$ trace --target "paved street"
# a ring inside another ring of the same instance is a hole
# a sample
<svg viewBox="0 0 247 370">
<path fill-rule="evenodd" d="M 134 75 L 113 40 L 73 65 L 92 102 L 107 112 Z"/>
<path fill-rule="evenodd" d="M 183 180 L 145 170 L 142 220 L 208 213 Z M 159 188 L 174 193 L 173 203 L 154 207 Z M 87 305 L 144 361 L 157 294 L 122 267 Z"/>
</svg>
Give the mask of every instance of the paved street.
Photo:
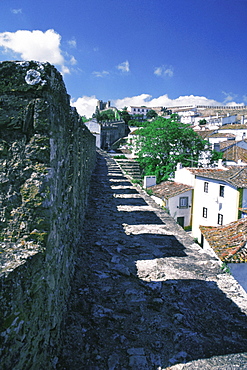
<svg viewBox="0 0 247 370">
<path fill-rule="evenodd" d="M 247 330 L 247 302 L 246 295 L 232 277 L 222 271 L 218 259 L 212 254 L 201 249 L 185 231 L 168 215 L 139 187 L 133 186 L 113 159 L 106 155 L 98 154 L 96 170 L 93 175 L 88 212 L 85 222 L 85 235 L 80 247 L 68 316 L 64 330 L 65 336 L 64 349 L 56 369 L 108 370 L 194 369 L 247 369 Z"/>
</svg>

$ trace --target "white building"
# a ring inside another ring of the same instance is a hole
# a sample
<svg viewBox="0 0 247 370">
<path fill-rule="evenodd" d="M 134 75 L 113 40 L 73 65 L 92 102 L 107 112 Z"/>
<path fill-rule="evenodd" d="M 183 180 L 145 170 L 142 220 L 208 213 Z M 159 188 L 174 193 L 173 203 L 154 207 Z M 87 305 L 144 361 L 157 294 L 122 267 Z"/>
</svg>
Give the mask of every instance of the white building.
<svg viewBox="0 0 247 370">
<path fill-rule="evenodd" d="M 237 141 L 243 140 L 247 138 L 247 125 L 235 124 L 237 125 L 227 125 L 220 128 L 220 130 L 218 130 L 218 133 L 226 133 L 234 135 Z"/>
<path fill-rule="evenodd" d="M 151 111 L 149 110 L 154 110 L 158 115 L 161 111 L 162 107 L 156 107 L 136 106 L 130 106 L 130 114 L 133 115 L 143 115 L 144 120 L 146 117 L 147 112 Z"/>
<path fill-rule="evenodd" d="M 219 128 L 219 127 L 224 125 L 236 123 L 237 121 L 237 114 L 232 115 L 228 114 L 221 114 L 217 113 L 216 115 L 204 115 L 203 113 L 199 112 L 197 108 L 193 107 L 194 108 L 186 108 L 179 110 L 173 112 L 176 113 L 180 116 L 180 121 L 185 124 L 189 124 L 194 126 L 198 129 L 205 129 L 205 128 L 210 130 Z M 200 125 L 200 124 L 201 119 L 206 121 L 206 125 Z"/>
<path fill-rule="evenodd" d="M 247 208 L 247 167 L 234 166 L 229 168 L 207 169 L 183 168 L 175 172 L 175 181 L 177 181 L 193 186 L 194 190 L 192 210 L 192 233 L 193 237 L 197 238 L 199 242 L 202 242 L 202 235 L 200 230 L 200 226 L 218 226 L 227 224 L 237 220 L 242 217 L 244 217 L 244 212 L 240 211 Z"/>
<path fill-rule="evenodd" d="M 191 227 L 191 217 L 192 195 L 192 186 L 187 185 L 171 181 L 164 181 L 157 185 L 151 187 L 148 189 L 152 189 L 153 193 L 152 197 L 156 202 L 156 203 L 165 208 L 168 213 L 176 220 L 179 225 L 185 228 Z"/>
<path fill-rule="evenodd" d="M 213 149 L 216 149 L 217 145 L 218 144 L 222 142 L 228 141 L 229 143 L 233 143 L 235 140 L 235 135 L 232 133 L 223 132 L 220 130 L 210 135 L 207 139 L 211 145 Z"/>
</svg>

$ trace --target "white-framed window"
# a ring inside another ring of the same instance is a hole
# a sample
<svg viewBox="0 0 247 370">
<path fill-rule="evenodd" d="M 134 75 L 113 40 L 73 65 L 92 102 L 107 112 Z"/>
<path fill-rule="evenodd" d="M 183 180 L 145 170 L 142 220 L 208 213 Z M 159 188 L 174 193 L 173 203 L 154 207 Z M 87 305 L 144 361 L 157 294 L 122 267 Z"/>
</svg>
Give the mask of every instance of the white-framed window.
<svg viewBox="0 0 247 370">
<path fill-rule="evenodd" d="M 218 214 L 218 223 L 219 225 L 223 225 L 223 215 L 222 214 Z"/>
<path fill-rule="evenodd" d="M 207 213 L 208 209 L 205 207 L 203 207 L 203 213 L 202 214 L 203 218 L 207 218 Z"/>
<path fill-rule="evenodd" d="M 208 182 L 204 182 L 204 192 L 207 193 L 208 193 Z"/>
<path fill-rule="evenodd" d="M 179 208 L 188 208 L 188 197 L 179 197 Z"/>
</svg>

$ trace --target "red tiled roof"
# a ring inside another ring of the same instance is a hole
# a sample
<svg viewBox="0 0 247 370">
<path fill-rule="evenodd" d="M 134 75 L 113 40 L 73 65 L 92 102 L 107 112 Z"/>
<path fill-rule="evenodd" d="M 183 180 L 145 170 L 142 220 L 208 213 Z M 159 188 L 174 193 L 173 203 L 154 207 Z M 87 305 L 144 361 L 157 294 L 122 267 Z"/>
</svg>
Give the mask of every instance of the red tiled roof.
<svg viewBox="0 0 247 370">
<path fill-rule="evenodd" d="M 153 186 L 152 187 L 153 194 L 159 197 L 163 197 L 167 199 L 173 197 L 177 195 L 185 192 L 194 188 L 191 186 L 176 182 L 172 181 L 164 181 L 157 185 Z"/>
<path fill-rule="evenodd" d="M 224 169 L 192 168 L 187 168 L 192 174 L 206 178 L 224 181 L 238 188 L 247 188 L 247 166 L 228 166 L 230 167 L 225 167 Z"/>
<path fill-rule="evenodd" d="M 247 262 L 247 218 L 242 218 L 227 225 L 215 227 L 205 226 L 200 226 L 200 230 L 211 247 L 222 261 L 229 263 L 233 263 Z"/>
</svg>

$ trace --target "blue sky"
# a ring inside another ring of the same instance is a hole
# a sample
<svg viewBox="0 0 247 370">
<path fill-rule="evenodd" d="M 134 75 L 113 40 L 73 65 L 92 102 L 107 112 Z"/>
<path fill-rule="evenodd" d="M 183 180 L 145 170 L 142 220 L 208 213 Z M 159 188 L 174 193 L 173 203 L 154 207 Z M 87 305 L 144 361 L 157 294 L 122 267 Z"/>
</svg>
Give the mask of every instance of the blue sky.
<svg viewBox="0 0 247 370">
<path fill-rule="evenodd" d="M 89 116 L 94 112 L 97 98 L 106 101 L 111 100 L 112 104 L 120 108 L 131 105 L 166 106 L 197 104 L 247 104 L 247 0 L 88 0 L 53 1 L 17 0 L 0 0 L 0 61 L 9 60 L 31 60 L 48 61 L 55 65 L 63 75 L 67 90 L 79 113 Z"/>
</svg>

